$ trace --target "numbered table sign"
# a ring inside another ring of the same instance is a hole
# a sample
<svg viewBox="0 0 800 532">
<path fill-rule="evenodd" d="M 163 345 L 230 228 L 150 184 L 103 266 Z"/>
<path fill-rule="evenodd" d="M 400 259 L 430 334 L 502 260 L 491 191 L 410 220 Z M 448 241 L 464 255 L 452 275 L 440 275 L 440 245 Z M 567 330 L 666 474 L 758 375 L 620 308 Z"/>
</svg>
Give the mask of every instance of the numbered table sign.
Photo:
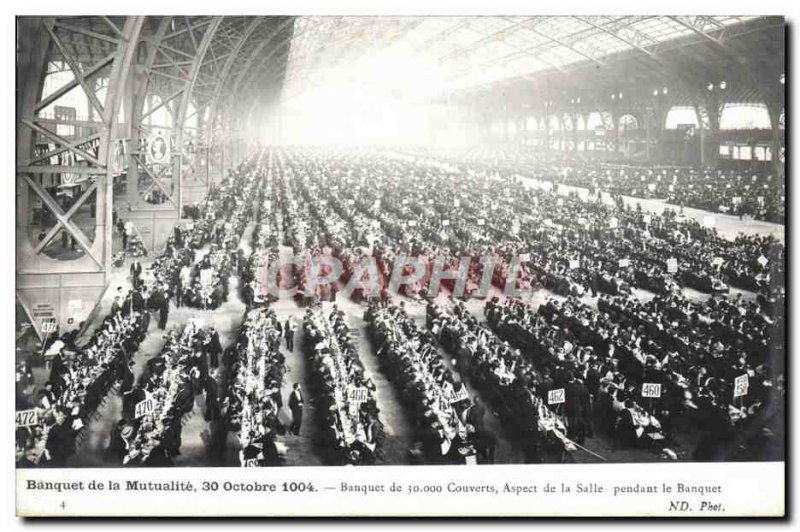
<svg viewBox="0 0 800 532">
<path fill-rule="evenodd" d="M 661 397 L 661 383 L 642 383 L 642 398 L 655 398 L 657 399 Z"/>
<path fill-rule="evenodd" d="M 559 389 L 555 389 L 548 392 L 548 404 L 551 405 L 563 404 L 565 401 L 565 391 L 564 387 Z"/>
<path fill-rule="evenodd" d="M 155 402 L 152 398 L 148 398 L 138 403 L 135 408 L 135 418 L 140 418 L 146 415 L 153 413 L 155 409 Z"/>
<path fill-rule="evenodd" d="M 448 220 L 443 220 L 442 223 L 442 225 L 446 227 L 450 225 L 450 221 Z"/>
<path fill-rule="evenodd" d="M 482 218 L 477 220 L 477 225 L 480 226 L 484 226 L 485 224 L 485 219 Z"/>
<path fill-rule="evenodd" d="M 256 458 L 249 458 L 251 459 L 246 459 L 243 464 L 243 467 L 260 467 L 259 464 L 259 460 Z"/>
<path fill-rule="evenodd" d="M 767 266 L 768 260 L 762 253 L 757 260 L 757 262 L 763 267 Z"/>
<path fill-rule="evenodd" d="M 579 266 L 579 260 L 570 260 L 569 263 L 569 268 L 572 269 L 577 269 Z"/>
<path fill-rule="evenodd" d="M 25 427 L 34 426 L 38 425 L 38 415 L 36 411 L 32 409 L 28 410 L 18 411 L 17 410 L 15 418 L 16 422 L 16 427 Z"/>
<path fill-rule="evenodd" d="M 411 220 L 408 222 L 408 226 L 411 227 L 416 227 L 417 225 L 417 221 L 413 220 Z"/>
<path fill-rule="evenodd" d="M 349 390 L 349 395 L 348 399 L 352 402 L 361 403 L 366 402 L 368 398 L 368 389 L 365 387 L 354 387 Z"/>
<path fill-rule="evenodd" d="M 622 268 L 629 267 L 630 265 L 630 259 L 620 259 L 619 262 L 619 267 Z"/>
<path fill-rule="evenodd" d="M 453 391 L 450 395 L 449 403 L 453 404 L 468 398 L 468 393 L 466 387 L 462 385 L 461 389 L 458 391 L 453 390 Z"/>
<path fill-rule="evenodd" d="M 735 379 L 734 384 L 734 390 L 733 394 L 734 398 L 743 396 L 747 395 L 749 387 L 749 378 L 747 374 L 743 374 Z"/>
<path fill-rule="evenodd" d="M 670 273 L 677 273 L 678 269 L 678 264 L 677 259 L 673 258 L 671 258 L 667 260 L 667 272 Z"/>
<path fill-rule="evenodd" d="M 519 258 L 521 262 L 526 262 L 530 261 L 530 253 L 519 254 Z"/>
<path fill-rule="evenodd" d="M 42 333 L 49 334 L 55 333 L 57 329 L 57 323 L 55 318 L 45 318 L 42 323 L 41 329 Z"/>
<path fill-rule="evenodd" d="M 214 271 L 211 267 L 200 271 L 200 281 L 203 286 L 210 286 L 213 282 L 214 275 Z"/>
</svg>

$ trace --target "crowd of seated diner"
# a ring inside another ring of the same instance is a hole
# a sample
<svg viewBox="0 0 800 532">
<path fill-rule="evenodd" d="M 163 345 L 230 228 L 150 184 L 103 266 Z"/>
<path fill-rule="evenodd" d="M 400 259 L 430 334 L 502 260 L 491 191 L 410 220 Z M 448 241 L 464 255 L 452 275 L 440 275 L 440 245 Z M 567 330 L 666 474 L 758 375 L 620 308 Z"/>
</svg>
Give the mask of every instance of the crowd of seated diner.
<svg viewBox="0 0 800 532">
<path fill-rule="evenodd" d="M 50 367 L 49 376 L 42 388 L 34 392 L 33 375 L 29 368 L 23 367 L 22 378 L 17 378 L 16 411 L 35 411 L 24 426 L 17 425 L 16 434 L 17 466 L 22 467 L 65 467 L 70 456 L 75 453 L 77 439 L 114 385 L 119 382 L 123 392 L 132 385 L 133 375 L 130 369 L 131 359 L 147 332 L 149 321 L 149 313 L 117 308 L 110 313 L 97 328 L 86 344 L 69 355 L 64 341 L 58 338 L 46 347 Z"/>
<path fill-rule="evenodd" d="M 205 219 L 213 222 L 203 243 L 210 242 L 209 248 L 201 259 L 189 271 L 184 270 L 178 279 L 181 303 L 188 306 L 208 310 L 215 309 L 228 300 L 228 280 L 233 269 L 238 269 L 239 260 L 244 260 L 239 251 L 243 232 L 253 213 L 253 199 L 258 197 L 263 183 L 260 173 L 254 167 L 256 162 L 250 162 L 232 173 L 218 186 L 204 208 Z"/>
<path fill-rule="evenodd" d="M 670 439 L 676 427 L 701 433 L 702 437 L 693 452 L 693 458 L 700 460 L 719 459 L 721 451 L 736 433 L 746 432 L 779 416 L 783 393 L 782 376 L 770 364 L 770 359 L 780 359 L 775 345 L 762 344 L 763 349 L 745 343 L 730 330 L 730 320 L 738 319 L 732 316 L 750 306 L 741 300 L 730 302 L 725 298 L 713 298 L 692 312 L 674 301 L 668 304 L 660 297 L 647 305 L 638 304 L 629 298 L 600 298 L 597 313 L 573 298 L 562 302 L 551 300 L 540 307 L 536 318 L 531 318 L 533 311 L 518 304 L 517 315 L 527 316 L 528 321 L 539 320 L 538 315 L 544 316 L 547 324 L 557 326 L 571 342 L 590 347 L 595 355 L 607 357 L 624 378 L 628 393 L 635 394 L 647 382 L 661 385 L 661 396 L 653 400 L 649 410 L 661 419 L 666 438 Z M 743 396 L 735 397 L 734 380 L 746 374 L 750 389 Z"/>
<path fill-rule="evenodd" d="M 127 397 L 134 396 L 131 358 L 146 335 L 152 311 L 158 312 L 158 327 L 165 330 L 169 311 L 169 300 L 174 296 L 180 305 L 184 297 L 180 272 L 194 263 L 196 251 L 213 238 L 221 238 L 215 228 L 215 204 L 224 209 L 233 205 L 233 192 L 247 192 L 232 180 L 213 192 L 205 207 L 195 206 L 188 211 L 195 221 L 185 227 L 176 226 L 168 238 L 164 251 L 141 273 L 132 273 L 130 290 L 126 293 L 118 286 L 114 294 L 110 312 L 86 344 L 80 347 L 76 345 L 78 329 L 60 335 L 54 334 L 47 339 L 42 348 L 50 367 L 50 379 L 39 389 L 34 385 L 32 372 L 24 366 L 17 381 L 16 407 L 18 411 L 32 409 L 37 411 L 37 423 L 18 428 L 18 459 L 23 466 L 42 465 L 63 466 L 76 449 L 76 439 L 115 382 L 122 382 L 121 391 Z M 137 425 L 125 419 L 114 431 L 118 437 L 127 426 L 128 435 Z M 235 227 L 241 229 L 241 221 Z"/>
<path fill-rule="evenodd" d="M 583 197 L 575 193 L 562 196 L 550 190 L 524 186 L 518 175 L 505 180 L 486 168 L 462 168 L 456 180 L 452 168 L 417 158 L 395 159 L 368 154 L 346 155 L 287 149 L 276 160 L 277 181 L 294 198 L 305 198 L 305 202 L 282 201 L 284 217 L 295 221 L 283 224 L 297 253 L 335 253 L 348 259 L 344 263 L 347 276 L 360 253 L 377 259 L 381 300 L 388 300 L 387 285 L 398 256 L 409 255 L 421 259 L 426 271 L 415 282 L 400 286 L 399 294 L 414 297 L 425 294 L 435 260 L 443 260 L 446 268 L 457 268 L 460 256 L 471 256 L 469 276 L 473 290 L 483 272 L 477 257 L 494 257 L 493 284 L 502 288 L 511 277 L 514 256 L 524 256 L 514 281 L 519 288 L 545 287 L 564 296 L 604 295 L 622 299 L 630 295 L 632 286 L 652 291 L 664 298 L 681 298 L 684 285 L 709 294 L 720 294 L 711 301 L 717 301 L 733 287 L 757 291 L 757 307 L 747 309 L 732 325 L 753 348 L 765 345 L 763 319 L 779 320 L 783 303 L 784 247 L 775 237 L 740 235 L 733 241 L 719 235 L 711 224 L 691 219 L 670 208 L 660 214 L 648 213 L 617 200 L 610 204 L 595 196 Z M 687 398 L 665 408 L 662 400 L 654 412 L 628 389 L 618 393 L 614 388 L 611 407 L 625 406 L 639 426 L 650 423 L 647 433 L 669 433 Z M 772 326 L 765 335 L 777 349 L 781 328 Z M 619 416 L 611 414 L 609 431 L 614 432 Z M 446 188 L 448 195 L 436 194 Z M 642 386 L 635 378 L 631 385 Z"/>
<path fill-rule="evenodd" d="M 577 387 L 565 382 L 548 381 L 518 349 L 505 342 L 468 312 L 463 303 L 451 301 L 445 303 L 429 302 L 426 309 L 426 322 L 429 329 L 448 352 L 453 355 L 456 368 L 463 379 L 469 380 L 488 401 L 506 429 L 522 444 L 528 462 L 546 461 L 548 455 L 555 454 L 554 458 L 563 459 L 567 454 L 577 450 L 575 443 L 582 444 L 587 436 L 591 436 L 591 424 L 589 420 L 588 396 L 581 396 Z M 548 404 L 548 392 L 559 387 L 566 387 L 566 403 Z M 487 430 L 467 413 L 467 420 L 478 435 Z"/>
<path fill-rule="evenodd" d="M 464 383 L 453 376 L 439 353 L 433 334 L 419 328 L 406 312 L 402 301 L 400 305 L 382 305 L 374 302 L 368 306 L 364 316 L 382 371 L 395 386 L 414 424 L 414 432 L 421 443 L 420 456 L 429 464 L 463 464 L 476 462 L 475 430 L 468 430 L 467 412 L 472 404 L 470 395 Z M 486 436 L 485 429 L 478 437 Z"/>
<path fill-rule="evenodd" d="M 169 330 L 162 352 L 147 361 L 135 387 L 123 397 L 122 417 L 113 428 L 107 451 L 108 458 L 127 466 L 163 467 L 175 465 L 175 460 L 180 454 L 182 428 L 186 418 L 191 415 L 197 394 L 205 393 L 205 408 L 204 417 L 209 421 L 220 417 L 216 382 L 209 372 L 209 367 L 217 367 L 222 350 L 217 332 L 210 328 L 204 328 L 192 318 L 180 332 Z"/>
<path fill-rule="evenodd" d="M 505 178 L 516 176 L 610 193 L 648 199 L 663 199 L 671 204 L 783 224 L 785 223 L 785 179 L 777 177 L 777 173 L 759 171 L 751 173 L 717 168 L 698 169 L 671 165 L 621 164 L 575 153 L 547 154 L 524 148 L 512 149 L 474 149 L 467 151 L 459 150 L 443 153 L 421 151 L 427 158 L 458 167 L 485 167 Z"/>
<path fill-rule="evenodd" d="M 512 267 L 513 256 L 530 256 L 522 265 L 518 281 L 521 287 L 544 286 L 565 296 L 601 292 L 613 295 L 629 293 L 635 287 L 666 294 L 688 286 L 707 293 L 726 293 L 730 286 L 767 292 L 783 283 L 783 246 L 772 237 L 739 236 L 734 242 L 721 237 L 713 229 L 669 209 L 659 215 L 624 206 L 572 195 L 563 197 L 546 190 L 525 187 L 519 180 L 499 181 L 488 171 L 472 169 L 455 178 L 449 170 L 420 161 L 381 159 L 366 155 L 345 157 L 289 152 L 281 171 L 291 177 L 292 197 L 319 198 L 299 205 L 282 200 L 290 241 L 299 257 L 324 253 L 343 258 L 346 282 L 359 258 L 369 254 L 377 260 L 381 291 L 387 286 L 396 257 L 409 255 L 422 260 L 427 271 L 417 282 L 401 286 L 402 295 L 422 295 L 435 261 L 443 261 L 446 269 L 458 268 L 460 256 L 472 257 L 466 296 L 475 292 L 483 271 L 479 256 L 495 258 L 494 284 L 502 288 Z M 450 192 L 446 198 L 436 192 L 445 188 Z M 368 174 L 372 185 L 363 184 Z M 373 240 L 373 230 L 381 236 Z"/>
<path fill-rule="evenodd" d="M 286 370 L 285 356 L 280 352 L 281 333 L 280 324 L 273 310 L 263 308 L 248 310 L 235 344 L 225 353 L 224 362 L 228 377 L 227 390 L 222 408 L 227 424 L 227 429 L 237 433 L 239 444 L 239 462 L 242 467 L 259 467 L 279 465 L 286 451 L 285 445 L 276 438 L 286 430 L 278 416 L 283 405 L 281 390 Z"/>
<path fill-rule="evenodd" d="M 609 433 L 621 447 L 672 445 L 676 432 L 690 428 L 701 436 L 692 457 L 715 461 L 739 434 L 772 424 L 782 415 L 785 344 L 785 247 L 776 237 L 741 234 L 730 240 L 714 230 L 714 219 L 700 221 L 684 216 L 682 207 L 653 214 L 623 201 L 620 195 L 675 198 L 675 203 L 717 211 L 712 202 L 739 198 L 729 212 L 783 217 L 778 182 L 676 168 L 609 168 L 592 161 L 534 161 L 524 169 L 514 156 L 489 165 L 478 156 L 447 165 L 433 157 L 395 156 L 373 151 L 331 152 L 309 149 L 282 149 L 247 161 L 211 190 L 207 203 L 186 208 L 193 221 L 172 231 L 166 248 L 124 299 L 120 290 L 108 320 L 135 320 L 127 327 L 141 332 L 123 339 L 121 349 L 105 347 L 106 364 L 81 366 L 86 350 L 80 347 L 74 360 L 63 362 L 66 350 L 56 345 L 59 369 L 37 393 L 28 367 L 18 368 L 17 408 L 43 409 L 39 424 L 57 427 L 52 433 L 34 426 L 17 431 L 20 462 L 63 463 L 76 445 L 59 445 L 55 460 L 47 445 L 73 439 L 113 382 L 122 379 L 126 394 L 123 418 L 115 428 L 109 452 L 123 464 L 170 465 L 180 451 L 180 422 L 199 393 L 206 392 L 206 419 L 233 427 L 240 435 L 242 465 L 277 464 L 283 357 L 278 350 L 279 324 L 269 308 L 253 308 L 272 300 L 263 286 L 268 267 L 290 246 L 295 262 L 276 273 L 280 288 L 297 287 L 297 303 L 308 308 L 303 327 L 331 463 L 368 464 L 381 462 L 383 436 L 374 385 L 364 373 L 343 312 L 319 310 L 355 275 L 373 275 L 358 269 L 364 258 L 375 259 L 378 289 L 353 291 L 353 300 L 368 303 L 365 317 L 383 370 L 398 389 L 411 415 L 426 463 L 490 462 L 493 443 L 476 420 L 467 382 L 483 392 L 506 426 L 515 427 L 531 461 L 541 459 L 543 446 L 571 450 L 594 431 Z M 218 335 L 189 324 L 181 336 L 171 332 L 163 354 L 151 360 L 139 384 L 133 389 L 128 360 L 145 334 L 150 310 L 159 310 L 159 326 L 165 329 L 170 302 L 214 310 L 227 299 L 227 280 L 232 271 L 239 273 L 248 315 L 228 360 L 228 403 L 220 414 L 214 379 L 208 375 L 208 357 L 216 367 L 221 349 Z M 394 268 L 419 276 L 397 287 L 397 294 L 415 299 L 429 298 L 435 268 L 456 272 L 467 257 L 466 291 L 457 294 L 452 278 L 439 284 L 458 298 L 487 297 L 478 289 L 485 277 L 512 298 L 488 301 L 488 329 L 457 303 L 428 307 L 428 331 L 421 331 L 401 306 L 390 304 Z M 306 277 L 325 255 L 340 259 L 344 274 L 334 283 L 311 284 Z M 528 184 L 529 177 L 590 188 L 589 195 Z M 257 205 L 259 214 L 251 253 L 242 248 L 241 236 Z M 527 295 L 541 287 L 561 296 L 535 309 L 527 305 Z M 153 395 L 162 409 L 136 417 L 136 405 Z M 439 354 L 437 342 L 457 357 L 455 376 Z M 550 391 L 567 390 L 563 409 L 547 404 Z M 660 384 L 659 397 L 642 397 L 644 385 Z M 743 375 L 748 385 L 744 394 L 733 393 Z M 654 298 L 638 298 L 634 288 L 656 293 Z M 39 404 L 39 396 L 63 406 L 55 409 Z M 686 286 L 709 295 L 698 299 Z M 612 202 L 596 193 L 610 190 Z M 64 347 L 76 340 L 61 336 Z M 518 300 L 508 286 L 523 293 Z M 730 289 L 755 292 L 745 296 Z"/>
<path fill-rule="evenodd" d="M 276 189 L 273 184 L 272 172 L 266 170 L 261 174 L 264 183 L 256 200 L 258 207 L 258 218 L 252 236 L 252 248 L 237 250 L 238 260 L 237 272 L 241 280 L 240 287 L 240 296 L 248 308 L 258 304 L 262 304 L 272 302 L 278 299 L 275 295 L 269 293 L 267 277 L 270 265 L 276 264 L 280 255 L 279 247 L 283 240 L 282 235 L 283 222 L 281 209 L 277 207 L 279 200 Z M 283 275 L 282 270 L 275 275 Z"/>
<path fill-rule="evenodd" d="M 669 422 L 670 408 L 681 407 L 662 401 L 652 405 L 641 398 L 641 386 L 643 377 L 641 369 L 637 372 L 631 359 L 638 361 L 630 350 L 632 340 L 624 335 L 616 336 L 614 331 L 592 329 L 586 320 L 577 321 L 574 316 L 558 314 L 562 304 L 552 299 L 537 312 L 519 300 L 509 300 L 502 302 L 493 299 L 486 303 L 485 312 L 489 325 L 498 336 L 524 352 L 535 368 L 541 372 L 540 386 L 546 390 L 564 388 L 566 396 L 565 408 L 568 417 L 574 417 L 574 423 L 567 422 L 570 435 L 581 441 L 587 435 L 597 432 L 611 435 L 618 446 L 661 449 L 671 436 Z M 570 400 L 577 403 L 570 407 Z"/>
<path fill-rule="evenodd" d="M 182 299 L 187 306 L 209 310 L 216 309 L 228 299 L 228 281 L 230 274 L 230 266 L 231 260 L 229 254 L 226 250 L 217 248 L 216 244 L 212 244 L 204 257 L 195 264 L 190 274 L 188 284 L 184 285 L 184 292 Z"/>
<path fill-rule="evenodd" d="M 311 387 L 316 398 L 315 403 L 323 427 L 322 442 L 329 463 L 344 465 L 372 465 L 383 461 L 384 427 L 380 419 L 376 395 L 376 386 L 364 368 L 350 334 L 350 329 L 344 313 L 334 305 L 330 311 L 308 308 L 303 319 L 303 327 L 305 334 L 305 351 L 312 368 Z"/>
</svg>

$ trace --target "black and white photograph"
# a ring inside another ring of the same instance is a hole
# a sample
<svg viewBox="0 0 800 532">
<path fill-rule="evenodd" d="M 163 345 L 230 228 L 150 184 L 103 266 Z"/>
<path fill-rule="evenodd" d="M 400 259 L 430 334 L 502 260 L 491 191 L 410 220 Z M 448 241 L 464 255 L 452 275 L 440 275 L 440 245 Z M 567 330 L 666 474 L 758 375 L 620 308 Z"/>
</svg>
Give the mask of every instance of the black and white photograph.
<svg viewBox="0 0 800 532">
<path fill-rule="evenodd" d="M 436 471 L 448 495 L 447 475 L 548 471 L 555 481 L 589 466 L 601 476 L 626 466 L 670 468 L 780 463 L 781 516 L 787 434 L 786 151 L 787 19 L 779 15 L 538 15 L 524 15 L 273 15 L 56 15 L 15 17 L 15 441 L 18 496 L 43 497 L 72 473 L 171 478 L 163 469 L 208 471 L 267 482 L 285 468 L 301 475 L 318 467 L 375 477 Z M 715 505 L 702 476 L 692 475 L 682 488 L 711 502 L 690 512 L 737 510 Z M 326 485 L 310 478 L 282 491 L 348 491 L 343 482 Z M 123 490 L 183 490 L 179 487 L 122 480 Z"/>
</svg>

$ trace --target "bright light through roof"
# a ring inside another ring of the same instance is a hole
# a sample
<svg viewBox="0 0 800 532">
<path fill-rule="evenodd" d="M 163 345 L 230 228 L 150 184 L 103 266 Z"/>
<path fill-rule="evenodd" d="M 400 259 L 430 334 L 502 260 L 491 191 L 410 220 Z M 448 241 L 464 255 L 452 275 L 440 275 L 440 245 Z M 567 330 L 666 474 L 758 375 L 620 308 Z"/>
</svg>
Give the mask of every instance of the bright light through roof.
<svg viewBox="0 0 800 532">
<path fill-rule="evenodd" d="M 687 22 L 712 31 L 755 17 L 714 16 L 694 17 L 689 21 L 677 17 L 655 16 L 559 16 L 549 17 L 301 17 L 297 22 L 291 47 L 283 96 L 284 100 L 290 100 L 324 82 L 330 73 L 346 69 L 351 81 L 391 90 L 406 97 L 434 96 L 507 78 L 586 61 L 599 61 L 611 54 L 635 48 L 652 49 L 660 44 L 693 33 Z"/>
<path fill-rule="evenodd" d="M 656 16 L 563 16 L 551 17 L 301 17 L 296 21 L 281 98 L 280 125 L 270 124 L 270 132 L 280 131 L 282 140 L 315 139 L 320 142 L 366 142 L 371 139 L 411 142 L 429 137 L 434 123 L 428 116 L 452 115 L 446 122 L 460 121 L 452 109 L 432 111 L 426 103 L 463 89 L 587 61 L 599 63 L 612 54 L 636 48 L 656 53 L 660 44 L 694 33 L 691 26 L 698 25 L 711 32 L 752 17 L 699 17 L 687 18 Z M 446 134 L 448 142 L 461 142 L 470 133 Z"/>
</svg>

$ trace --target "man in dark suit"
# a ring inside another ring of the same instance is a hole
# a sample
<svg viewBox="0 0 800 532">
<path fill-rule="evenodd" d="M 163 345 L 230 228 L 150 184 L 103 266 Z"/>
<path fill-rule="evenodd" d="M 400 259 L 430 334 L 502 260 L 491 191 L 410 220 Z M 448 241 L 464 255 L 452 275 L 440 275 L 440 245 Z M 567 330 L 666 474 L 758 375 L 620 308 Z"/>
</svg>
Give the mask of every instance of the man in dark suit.
<svg viewBox="0 0 800 532">
<path fill-rule="evenodd" d="M 56 421 L 49 430 L 46 443 L 46 450 L 49 456 L 48 465 L 59 467 L 64 467 L 69 456 L 75 453 L 74 432 L 67 422 L 67 416 L 61 412 L 56 412 Z"/>
<path fill-rule="evenodd" d="M 485 409 L 479 398 L 477 396 L 473 398 L 473 403 L 466 411 L 466 423 L 472 425 L 478 431 L 483 431 L 485 427 L 484 422 Z"/>
<path fill-rule="evenodd" d="M 576 380 L 573 374 L 570 373 L 565 391 L 565 413 L 568 423 L 568 436 L 579 444 L 583 444 L 588 431 L 586 424 L 587 413 L 589 409 L 589 394 L 584 384 Z"/>
<path fill-rule="evenodd" d="M 284 329 L 284 333 L 288 350 L 291 352 L 293 351 L 294 345 L 295 324 L 292 318 L 288 318 L 286 322 Z"/>
<path fill-rule="evenodd" d="M 383 423 L 380 420 L 377 415 L 369 415 L 369 420 L 365 431 L 368 443 L 376 445 L 375 446 L 373 453 L 379 460 L 385 460 L 384 455 L 382 450 L 385 439 L 385 431 Z"/>
<path fill-rule="evenodd" d="M 292 413 L 292 422 L 290 428 L 290 433 L 299 436 L 302 419 L 304 400 L 301 392 L 299 383 L 295 383 L 289 397 L 289 407 Z"/>
<path fill-rule="evenodd" d="M 134 259 L 130 267 L 130 271 L 132 283 L 134 289 L 138 289 L 141 283 L 142 265 L 138 260 Z"/>
</svg>

